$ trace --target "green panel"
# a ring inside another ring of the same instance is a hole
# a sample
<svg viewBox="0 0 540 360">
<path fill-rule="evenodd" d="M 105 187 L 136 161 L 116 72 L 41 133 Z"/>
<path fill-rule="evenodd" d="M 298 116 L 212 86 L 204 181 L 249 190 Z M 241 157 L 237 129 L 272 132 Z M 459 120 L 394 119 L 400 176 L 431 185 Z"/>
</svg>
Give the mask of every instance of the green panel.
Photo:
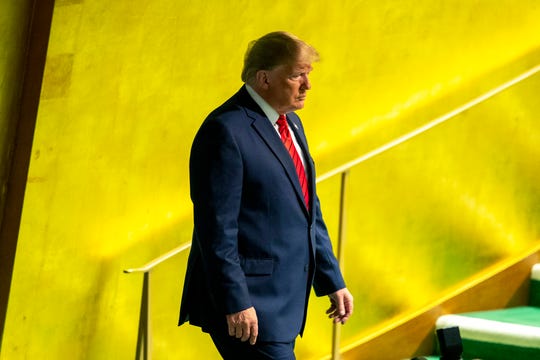
<svg viewBox="0 0 540 360">
<path fill-rule="evenodd" d="M 470 317 L 515 324 L 533 326 L 539 327 L 540 332 L 540 307 L 524 306 L 522 307 L 518 307 L 503 309 L 487 311 L 475 312 L 460 314 L 461 315 Z"/>
<path fill-rule="evenodd" d="M 536 359 L 540 358 L 540 349 L 536 348 L 535 349 L 508 345 L 475 341 L 467 339 L 463 339 L 463 359 L 466 360 L 478 359 L 487 360 L 501 360 Z"/>
</svg>

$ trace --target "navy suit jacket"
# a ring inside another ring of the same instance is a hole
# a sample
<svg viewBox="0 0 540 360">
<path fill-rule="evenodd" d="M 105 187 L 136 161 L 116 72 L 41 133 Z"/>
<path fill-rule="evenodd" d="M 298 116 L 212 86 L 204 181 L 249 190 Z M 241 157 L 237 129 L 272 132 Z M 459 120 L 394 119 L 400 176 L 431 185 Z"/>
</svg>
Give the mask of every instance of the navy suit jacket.
<svg viewBox="0 0 540 360">
<path fill-rule="evenodd" d="M 180 312 L 180 325 L 187 321 L 209 332 L 226 328 L 226 315 L 254 306 L 258 319 L 260 341 L 290 342 L 303 332 L 311 285 L 318 296 L 331 294 L 345 286 L 321 213 L 319 201 L 315 189 L 315 170 L 301 122 L 295 113 L 287 113 L 287 119 L 305 156 L 311 203 L 310 209 L 306 208 L 294 165 L 278 134 L 268 119 L 243 86 L 236 94 L 210 114 L 203 123 L 193 142 L 190 160 L 190 191 L 194 209 L 194 229 L 191 249 L 188 262 Z"/>
</svg>

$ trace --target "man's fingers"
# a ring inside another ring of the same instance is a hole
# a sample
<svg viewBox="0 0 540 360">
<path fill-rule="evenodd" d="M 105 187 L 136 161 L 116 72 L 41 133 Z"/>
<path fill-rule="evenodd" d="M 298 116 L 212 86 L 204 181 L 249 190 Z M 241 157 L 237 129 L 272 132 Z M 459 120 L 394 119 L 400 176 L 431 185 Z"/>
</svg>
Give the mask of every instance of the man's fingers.
<svg viewBox="0 0 540 360">
<path fill-rule="evenodd" d="M 235 329 L 235 337 L 241 339 L 243 338 L 243 333 L 244 333 L 241 325 L 239 324 L 238 324 Z M 246 340 L 241 340 L 244 341 Z"/>
<path fill-rule="evenodd" d="M 330 304 L 332 305 L 326 310 L 326 314 L 331 314 L 335 311 L 336 308 L 334 304 Z M 331 315 L 329 316 L 332 317 Z"/>
<path fill-rule="evenodd" d="M 345 309 L 344 302 L 342 297 L 341 296 L 338 300 L 337 305 L 337 313 L 341 316 L 345 315 Z"/>
<path fill-rule="evenodd" d="M 234 324 L 232 322 L 228 321 L 228 332 L 229 336 L 235 336 L 236 334 L 236 330 Z"/>
<path fill-rule="evenodd" d="M 227 315 L 228 332 L 230 336 L 233 336 L 242 341 L 246 341 L 248 340 L 253 344 L 255 343 L 258 335 L 258 322 L 255 309 L 252 307 L 245 310 L 241 311 L 237 313 Z"/>
<path fill-rule="evenodd" d="M 353 306 L 352 296 L 348 297 L 343 298 L 343 314 L 341 314 L 339 321 L 343 324 L 349 319 L 353 312 L 354 304 Z"/>
<path fill-rule="evenodd" d="M 327 314 L 329 314 L 329 318 L 332 318 L 334 323 L 338 323 L 339 322 L 343 324 L 347 321 L 352 314 L 353 310 L 353 298 L 349 291 L 345 288 L 344 288 L 329 295 L 331 303 L 331 307 L 327 310 Z"/>
<path fill-rule="evenodd" d="M 251 329 L 249 341 L 251 345 L 255 345 L 258 335 L 258 326 L 256 323 Z"/>
</svg>

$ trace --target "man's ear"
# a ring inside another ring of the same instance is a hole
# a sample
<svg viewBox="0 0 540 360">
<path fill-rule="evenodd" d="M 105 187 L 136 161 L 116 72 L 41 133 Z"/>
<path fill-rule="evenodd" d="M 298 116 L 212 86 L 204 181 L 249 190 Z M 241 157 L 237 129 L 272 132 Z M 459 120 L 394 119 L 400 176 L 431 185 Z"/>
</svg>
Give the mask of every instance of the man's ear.
<svg viewBox="0 0 540 360">
<path fill-rule="evenodd" d="M 259 88 L 263 89 L 267 89 L 269 84 L 268 73 L 266 70 L 258 70 L 256 74 L 256 83 Z"/>
</svg>

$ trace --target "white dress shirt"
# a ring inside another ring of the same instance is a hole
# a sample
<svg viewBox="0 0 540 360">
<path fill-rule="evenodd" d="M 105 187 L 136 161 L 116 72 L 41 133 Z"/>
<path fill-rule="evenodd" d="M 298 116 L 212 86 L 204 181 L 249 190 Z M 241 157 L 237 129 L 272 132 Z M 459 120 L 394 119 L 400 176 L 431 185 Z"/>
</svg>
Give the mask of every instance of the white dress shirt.
<svg viewBox="0 0 540 360">
<path fill-rule="evenodd" d="M 252 87 L 246 84 L 246 89 L 249 94 L 257 104 L 262 109 L 264 113 L 271 123 L 281 140 L 281 136 L 279 133 L 279 128 L 277 124 L 278 119 L 280 114 L 273 109 Z M 296 139 L 294 131 L 293 132 L 288 124 L 289 131 L 295 147 L 305 169 L 305 161 L 304 154 Z"/>
</svg>

